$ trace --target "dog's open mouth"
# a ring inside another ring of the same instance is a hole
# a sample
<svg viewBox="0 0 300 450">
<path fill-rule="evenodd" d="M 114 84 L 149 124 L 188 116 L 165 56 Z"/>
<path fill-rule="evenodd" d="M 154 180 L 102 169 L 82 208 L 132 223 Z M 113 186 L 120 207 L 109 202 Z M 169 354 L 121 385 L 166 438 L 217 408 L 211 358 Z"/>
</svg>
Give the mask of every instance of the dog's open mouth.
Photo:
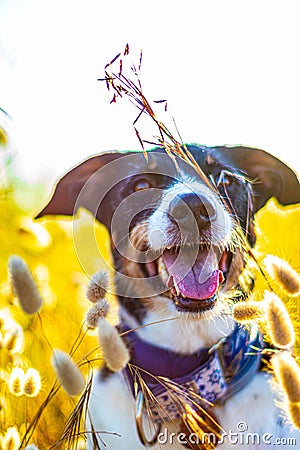
<svg viewBox="0 0 300 450">
<path fill-rule="evenodd" d="M 231 252 L 223 251 L 222 253 L 217 247 L 209 246 L 186 246 L 166 248 L 157 260 L 145 264 L 148 276 L 160 275 L 163 282 L 171 296 L 177 309 L 181 311 L 204 311 L 212 308 L 217 300 L 217 295 L 221 285 L 224 281 L 230 265 L 232 257 Z"/>
</svg>

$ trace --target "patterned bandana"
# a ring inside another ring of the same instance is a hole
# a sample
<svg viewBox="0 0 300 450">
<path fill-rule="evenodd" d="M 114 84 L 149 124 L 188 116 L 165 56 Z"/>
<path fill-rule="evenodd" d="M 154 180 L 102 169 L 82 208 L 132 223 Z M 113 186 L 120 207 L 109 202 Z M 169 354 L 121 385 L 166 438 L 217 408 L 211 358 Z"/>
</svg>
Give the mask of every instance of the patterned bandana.
<svg viewBox="0 0 300 450">
<path fill-rule="evenodd" d="M 139 374 L 152 392 L 155 399 L 148 402 L 155 423 L 160 423 L 176 419 L 182 416 L 185 403 L 196 409 L 198 404 L 200 408 L 207 408 L 218 402 L 223 402 L 247 385 L 259 369 L 263 344 L 263 339 L 257 328 L 246 328 L 237 324 L 231 335 L 220 340 L 217 344 L 210 348 L 203 348 L 190 355 L 184 355 L 152 345 L 142 340 L 135 331 L 127 334 L 131 344 L 131 364 L 139 368 Z M 140 384 L 137 376 L 127 367 L 124 371 L 134 393 L 134 383 Z M 129 327 L 123 327 L 122 331 L 129 331 Z"/>
</svg>

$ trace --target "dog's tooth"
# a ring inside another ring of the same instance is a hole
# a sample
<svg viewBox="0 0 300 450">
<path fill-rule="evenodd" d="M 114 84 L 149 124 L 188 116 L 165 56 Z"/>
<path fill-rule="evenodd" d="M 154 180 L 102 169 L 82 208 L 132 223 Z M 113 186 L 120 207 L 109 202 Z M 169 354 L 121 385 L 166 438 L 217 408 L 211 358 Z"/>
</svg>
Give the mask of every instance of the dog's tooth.
<svg viewBox="0 0 300 450">
<path fill-rule="evenodd" d="M 158 272 L 162 280 L 166 285 L 169 277 L 166 267 L 164 263 L 163 258 L 160 257 L 158 260 Z"/>
<path fill-rule="evenodd" d="M 158 260 L 157 266 L 158 268 L 158 273 L 161 274 L 162 270 L 162 262 L 160 257 Z"/>
</svg>

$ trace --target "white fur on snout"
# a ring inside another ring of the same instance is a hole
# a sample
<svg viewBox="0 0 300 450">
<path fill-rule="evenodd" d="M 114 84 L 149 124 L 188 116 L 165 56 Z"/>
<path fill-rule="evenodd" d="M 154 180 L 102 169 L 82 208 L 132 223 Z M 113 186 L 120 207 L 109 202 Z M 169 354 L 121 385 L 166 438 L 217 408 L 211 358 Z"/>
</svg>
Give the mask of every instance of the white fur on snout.
<svg viewBox="0 0 300 450">
<path fill-rule="evenodd" d="M 201 230 L 201 240 L 215 246 L 225 246 L 229 242 L 231 233 L 233 228 L 233 222 L 230 213 L 226 210 L 218 196 L 208 187 L 202 182 L 195 181 L 188 177 L 183 176 L 181 180 L 177 181 L 164 192 L 159 206 L 149 219 L 148 238 L 150 245 L 153 249 L 158 251 L 174 243 L 178 243 L 178 232 L 172 231 L 173 225 L 168 215 L 169 208 L 172 200 L 177 196 L 192 193 L 207 198 L 207 200 L 213 204 L 216 211 L 216 216 L 207 230 Z"/>
</svg>

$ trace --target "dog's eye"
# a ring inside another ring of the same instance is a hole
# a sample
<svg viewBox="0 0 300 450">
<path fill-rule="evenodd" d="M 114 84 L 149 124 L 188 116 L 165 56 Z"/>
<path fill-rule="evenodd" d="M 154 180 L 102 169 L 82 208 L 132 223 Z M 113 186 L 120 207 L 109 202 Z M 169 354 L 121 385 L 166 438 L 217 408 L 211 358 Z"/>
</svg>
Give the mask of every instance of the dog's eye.
<svg viewBox="0 0 300 450">
<path fill-rule="evenodd" d="M 222 172 L 219 177 L 217 184 L 219 186 L 223 186 L 221 187 L 228 188 L 233 182 L 233 177 L 231 174 L 224 172 Z"/>
<path fill-rule="evenodd" d="M 150 188 L 151 186 L 149 182 L 145 179 L 141 179 L 143 180 L 138 180 L 134 185 L 134 191 L 138 191 Z"/>
</svg>

